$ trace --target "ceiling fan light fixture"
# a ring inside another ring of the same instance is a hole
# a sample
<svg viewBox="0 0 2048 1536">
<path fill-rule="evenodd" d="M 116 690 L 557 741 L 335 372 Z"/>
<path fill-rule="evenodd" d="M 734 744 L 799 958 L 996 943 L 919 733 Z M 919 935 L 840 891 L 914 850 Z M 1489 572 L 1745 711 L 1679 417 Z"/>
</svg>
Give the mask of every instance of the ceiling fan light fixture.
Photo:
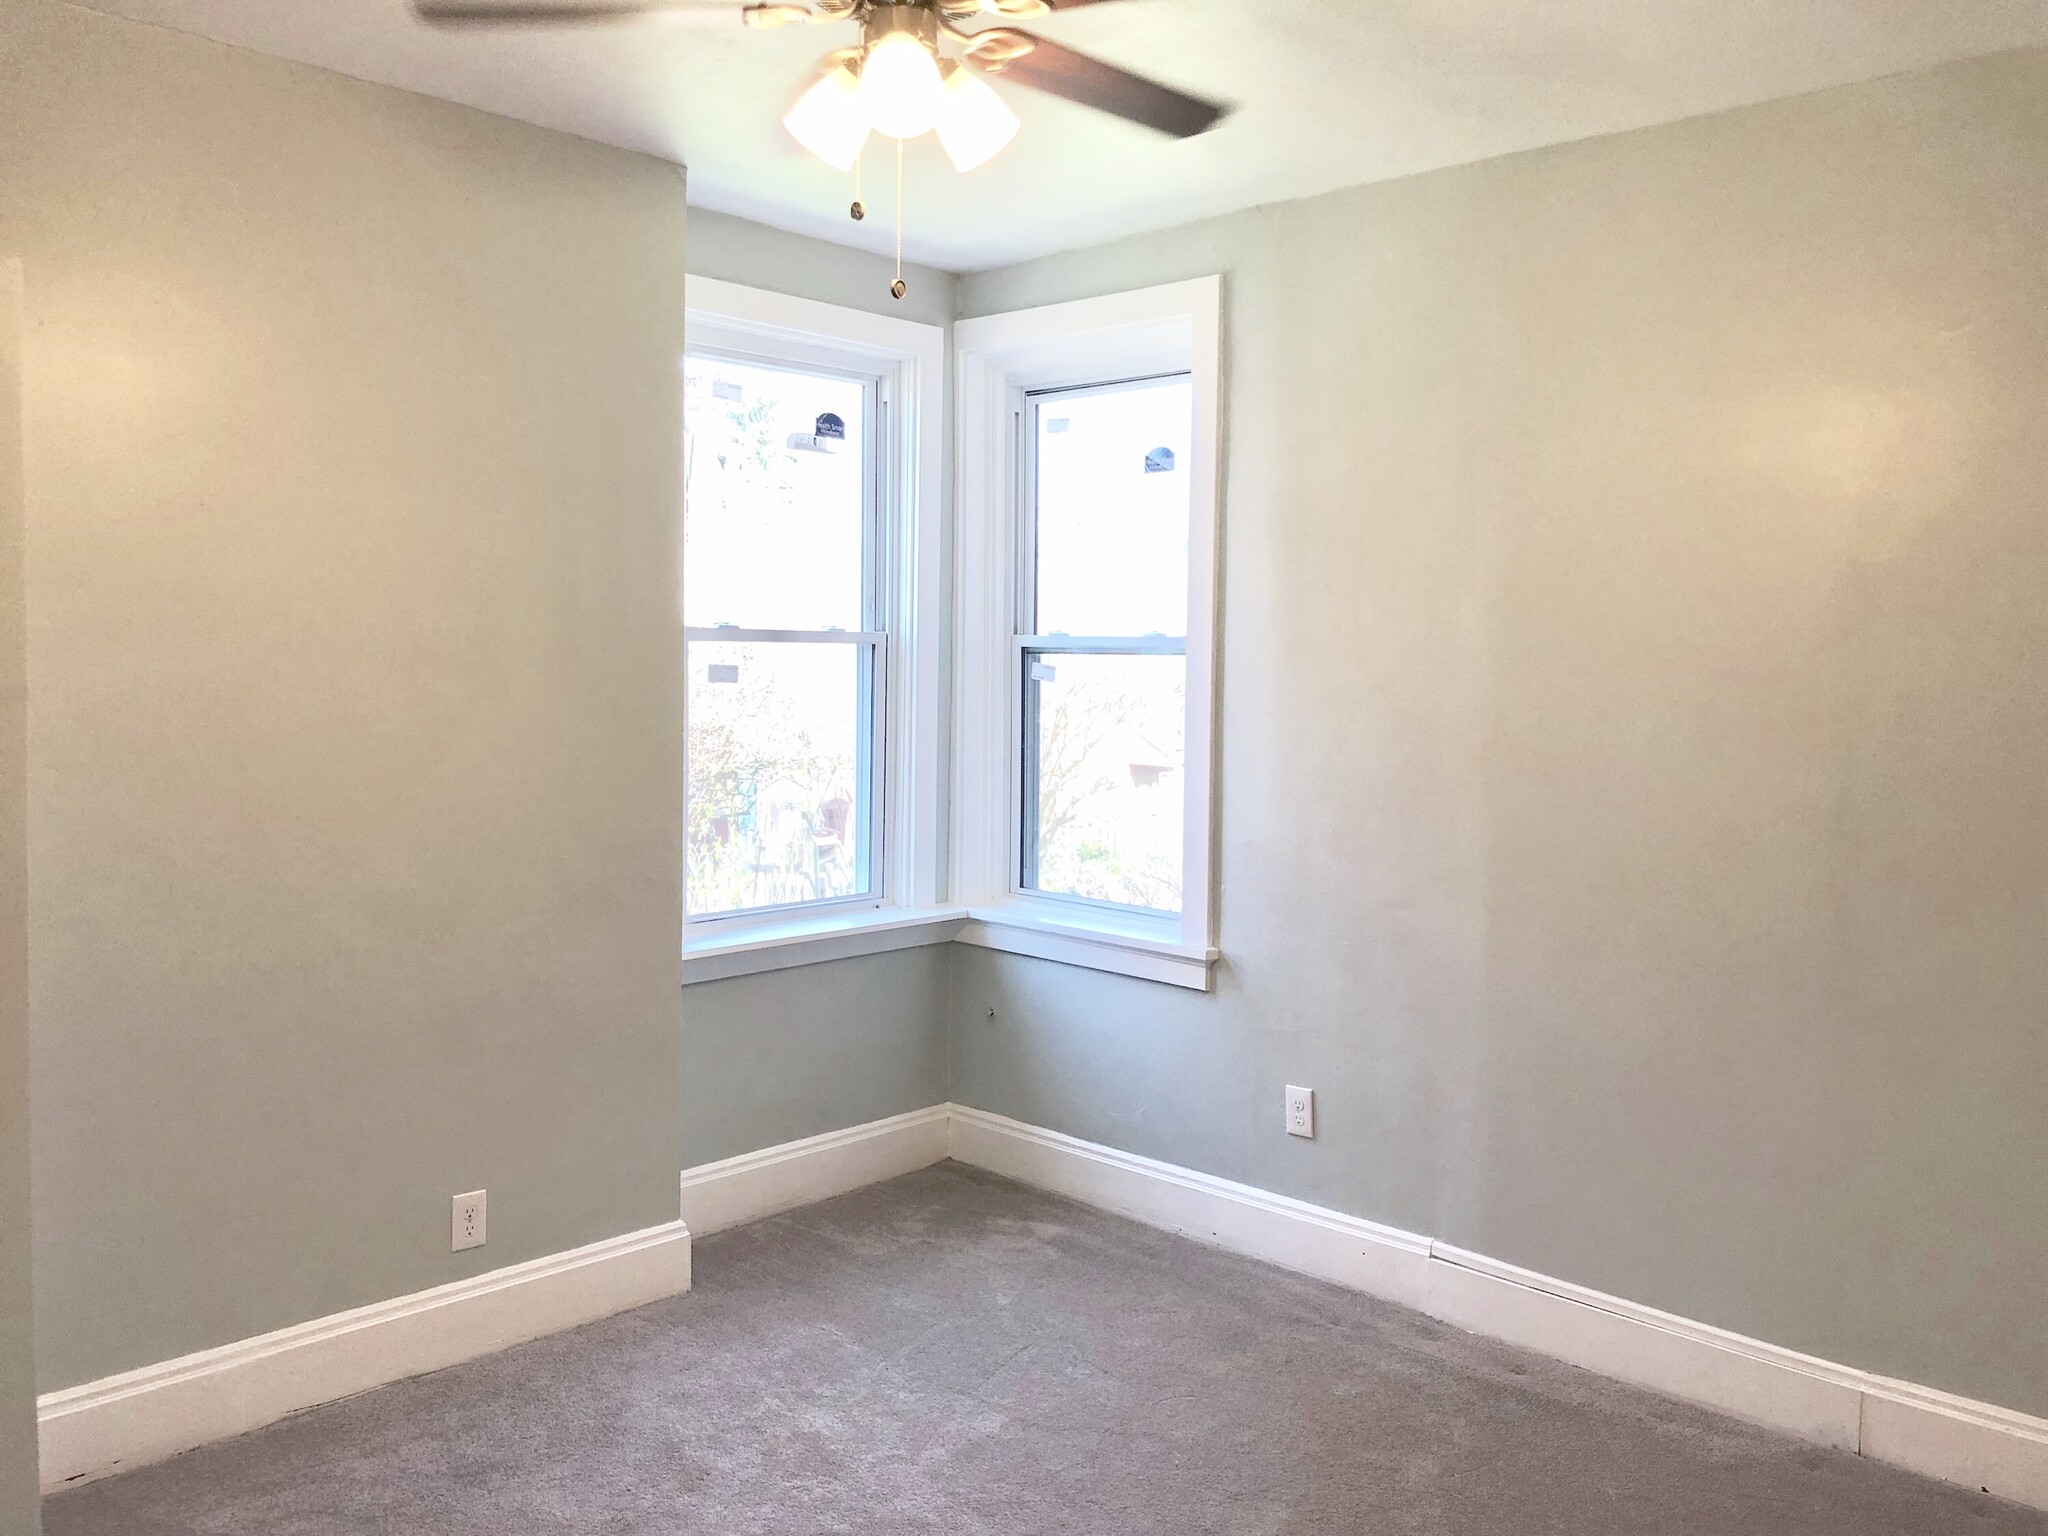
<svg viewBox="0 0 2048 1536">
<path fill-rule="evenodd" d="M 902 140 L 919 137 L 933 128 L 946 104 L 946 91 L 933 48 L 911 31 L 888 31 L 869 44 L 859 80 L 859 99 L 871 128 L 885 136 Z"/>
<path fill-rule="evenodd" d="M 1003 99 L 969 67 L 952 63 L 945 84 L 945 103 L 936 123 L 937 137 L 956 170 L 965 174 L 985 164 L 1008 145 L 1019 131 L 1020 120 Z"/>
<path fill-rule="evenodd" d="M 851 169 L 869 136 L 870 125 L 856 76 L 842 64 L 827 71 L 797 102 L 784 117 L 784 125 L 802 147 L 839 171 Z"/>
</svg>

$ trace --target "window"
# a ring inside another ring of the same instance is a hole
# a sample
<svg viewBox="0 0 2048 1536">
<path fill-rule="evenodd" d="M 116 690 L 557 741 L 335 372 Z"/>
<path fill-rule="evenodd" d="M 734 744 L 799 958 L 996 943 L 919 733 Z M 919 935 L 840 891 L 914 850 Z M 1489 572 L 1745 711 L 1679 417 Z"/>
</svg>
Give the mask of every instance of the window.
<svg viewBox="0 0 2048 1536">
<path fill-rule="evenodd" d="M 881 380 L 790 366 L 766 366 L 707 351 L 693 351 L 686 362 L 685 543 L 689 737 L 686 890 L 692 919 L 867 898 L 877 890 L 872 844 L 881 782 L 876 759 L 888 666 L 877 587 L 877 457 L 870 429 L 879 414 Z"/>
<path fill-rule="evenodd" d="M 1022 665 L 1019 891 L 1177 914 L 1182 906 L 1189 442 L 1194 391 L 1186 374 L 1156 379 L 1031 393 L 1027 398 L 1025 488 L 1021 504 L 1017 647 Z"/>
<path fill-rule="evenodd" d="M 885 933 L 890 919 L 930 907 L 938 895 L 939 629 L 943 597 L 937 562 L 937 386 L 942 344 L 934 328 L 692 278 L 685 383 L 683 582 L 686 747 L 685 976 L 693 981 L 762 967 L 761 949 L 858 927 Z"/>
<path fill-rule="evenodd" d="M 948 591 L 940 563 L 943 335 L 932 327 L 692 277 L 687 360 L 683 574 L 687 821 L 684 981 L 953 939 L 1204 989 L 1212 968 L 1211 802 L 1220 279 L 964 322 L 957 329 L 958 470 L 951 737 L 941 695 Z M 951 750 L 950 801 L 940 775 Z"/>
<path fill-rule="evenodd" d="M 965 940 L 1205 988 L 1211 963 L 1210 828 L 1219 279 L 1210 280 L 962 323 L 957 330 L 961 490 L 954 811 L 955 895 L 971 909 Z"/>
</svg>

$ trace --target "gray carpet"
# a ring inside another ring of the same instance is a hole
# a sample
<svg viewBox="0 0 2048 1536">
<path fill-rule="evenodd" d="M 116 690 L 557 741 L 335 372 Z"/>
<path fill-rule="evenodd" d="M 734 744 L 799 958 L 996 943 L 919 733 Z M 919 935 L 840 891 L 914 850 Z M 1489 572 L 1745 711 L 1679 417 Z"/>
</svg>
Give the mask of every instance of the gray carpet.
<svg viewBox="0 0 2048 1536">
<path fill-rule="evenodd" d="M 1818 1450 L 1455 1331 L 1395 1307 L 1275 1271 L 950 1164 L 699 1243 L 694 1294 L 343 1403 L 47 1501 L 47 1536 L 299 1536 L 348 1532 L 547 1536 L 570 1532 L 798 1536 L 829 1532 L 1095 1536 L 1292 1533 L 1356 1536 L 1765 1536 L 2042 1536 L 2048 1518 L 1839 1453 Z"/>
</svg>

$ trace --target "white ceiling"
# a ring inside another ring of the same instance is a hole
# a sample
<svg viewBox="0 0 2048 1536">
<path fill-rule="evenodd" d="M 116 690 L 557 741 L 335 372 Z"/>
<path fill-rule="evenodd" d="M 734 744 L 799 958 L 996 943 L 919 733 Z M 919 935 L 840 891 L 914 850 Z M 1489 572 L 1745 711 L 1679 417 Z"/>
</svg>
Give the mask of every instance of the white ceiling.
<svg viewBox="0 0 2048 1536">
<path fill-rule="evenodd" d="M 1233 210 L 2019 47 L 2048 45 L 2048 0 L 1124 0 L 1033 22 L 1044 35 L 1196 92 L 1239 104 L 1240 111 L 1213 133 L 1180 143 L 1014 86 L 999 86 L 1025 120 L 1019 140 L 990 166 L 962 178 L 926 138 L 909 148 L 907 249 L 911 258 L 958 270 L 976 269 Z M 871 146 L 868 223 L 849 222 L 850 180 L 808 158 L 778 124 L 822 53 L 854 40 L 850 25 L 765 32 L 664 20 L 534 32 L 452 33 L 420 27 L 401 0 L 88 0 L 93 6 L 666 157 L 690 167 L 692 203 L 849 243 L 886 247 L 893 166 Z"/>
</svg>

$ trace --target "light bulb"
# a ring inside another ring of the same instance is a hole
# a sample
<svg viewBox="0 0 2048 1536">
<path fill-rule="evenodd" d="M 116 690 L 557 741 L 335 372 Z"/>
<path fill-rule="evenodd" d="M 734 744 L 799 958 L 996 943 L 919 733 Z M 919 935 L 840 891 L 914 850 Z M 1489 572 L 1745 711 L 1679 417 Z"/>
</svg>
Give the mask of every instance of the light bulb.
<svg viewBox="0 0 2048 1536">
<path fill-rule="evenodd" d="M 839 171 L 851 169 L 871 131 L 855 77 L 843 64 L 826 73 L 799 100 L 784 117 L 785 126 L 803 147 Z"/>
<path fill-rule="evenodd" d="M 918 137 L 932 128 L 945 104 L 945 89 L 933 51 L 913 34 L 898 32 L 883 36 L 868 49 L 859 80 L 858 95 L 870 126 L 880 134 L 901 140 Z"/>
<path fill-rule="evenodd" d="M 1021 126 L 1018 118 L 1001 97 L 968 66 L 954 63 L 946 83 L 946 99 L 936 122 L 937 136 L 956 169 L 964 174 L 989 161 L 1013 139 Z"/>
</svg>

